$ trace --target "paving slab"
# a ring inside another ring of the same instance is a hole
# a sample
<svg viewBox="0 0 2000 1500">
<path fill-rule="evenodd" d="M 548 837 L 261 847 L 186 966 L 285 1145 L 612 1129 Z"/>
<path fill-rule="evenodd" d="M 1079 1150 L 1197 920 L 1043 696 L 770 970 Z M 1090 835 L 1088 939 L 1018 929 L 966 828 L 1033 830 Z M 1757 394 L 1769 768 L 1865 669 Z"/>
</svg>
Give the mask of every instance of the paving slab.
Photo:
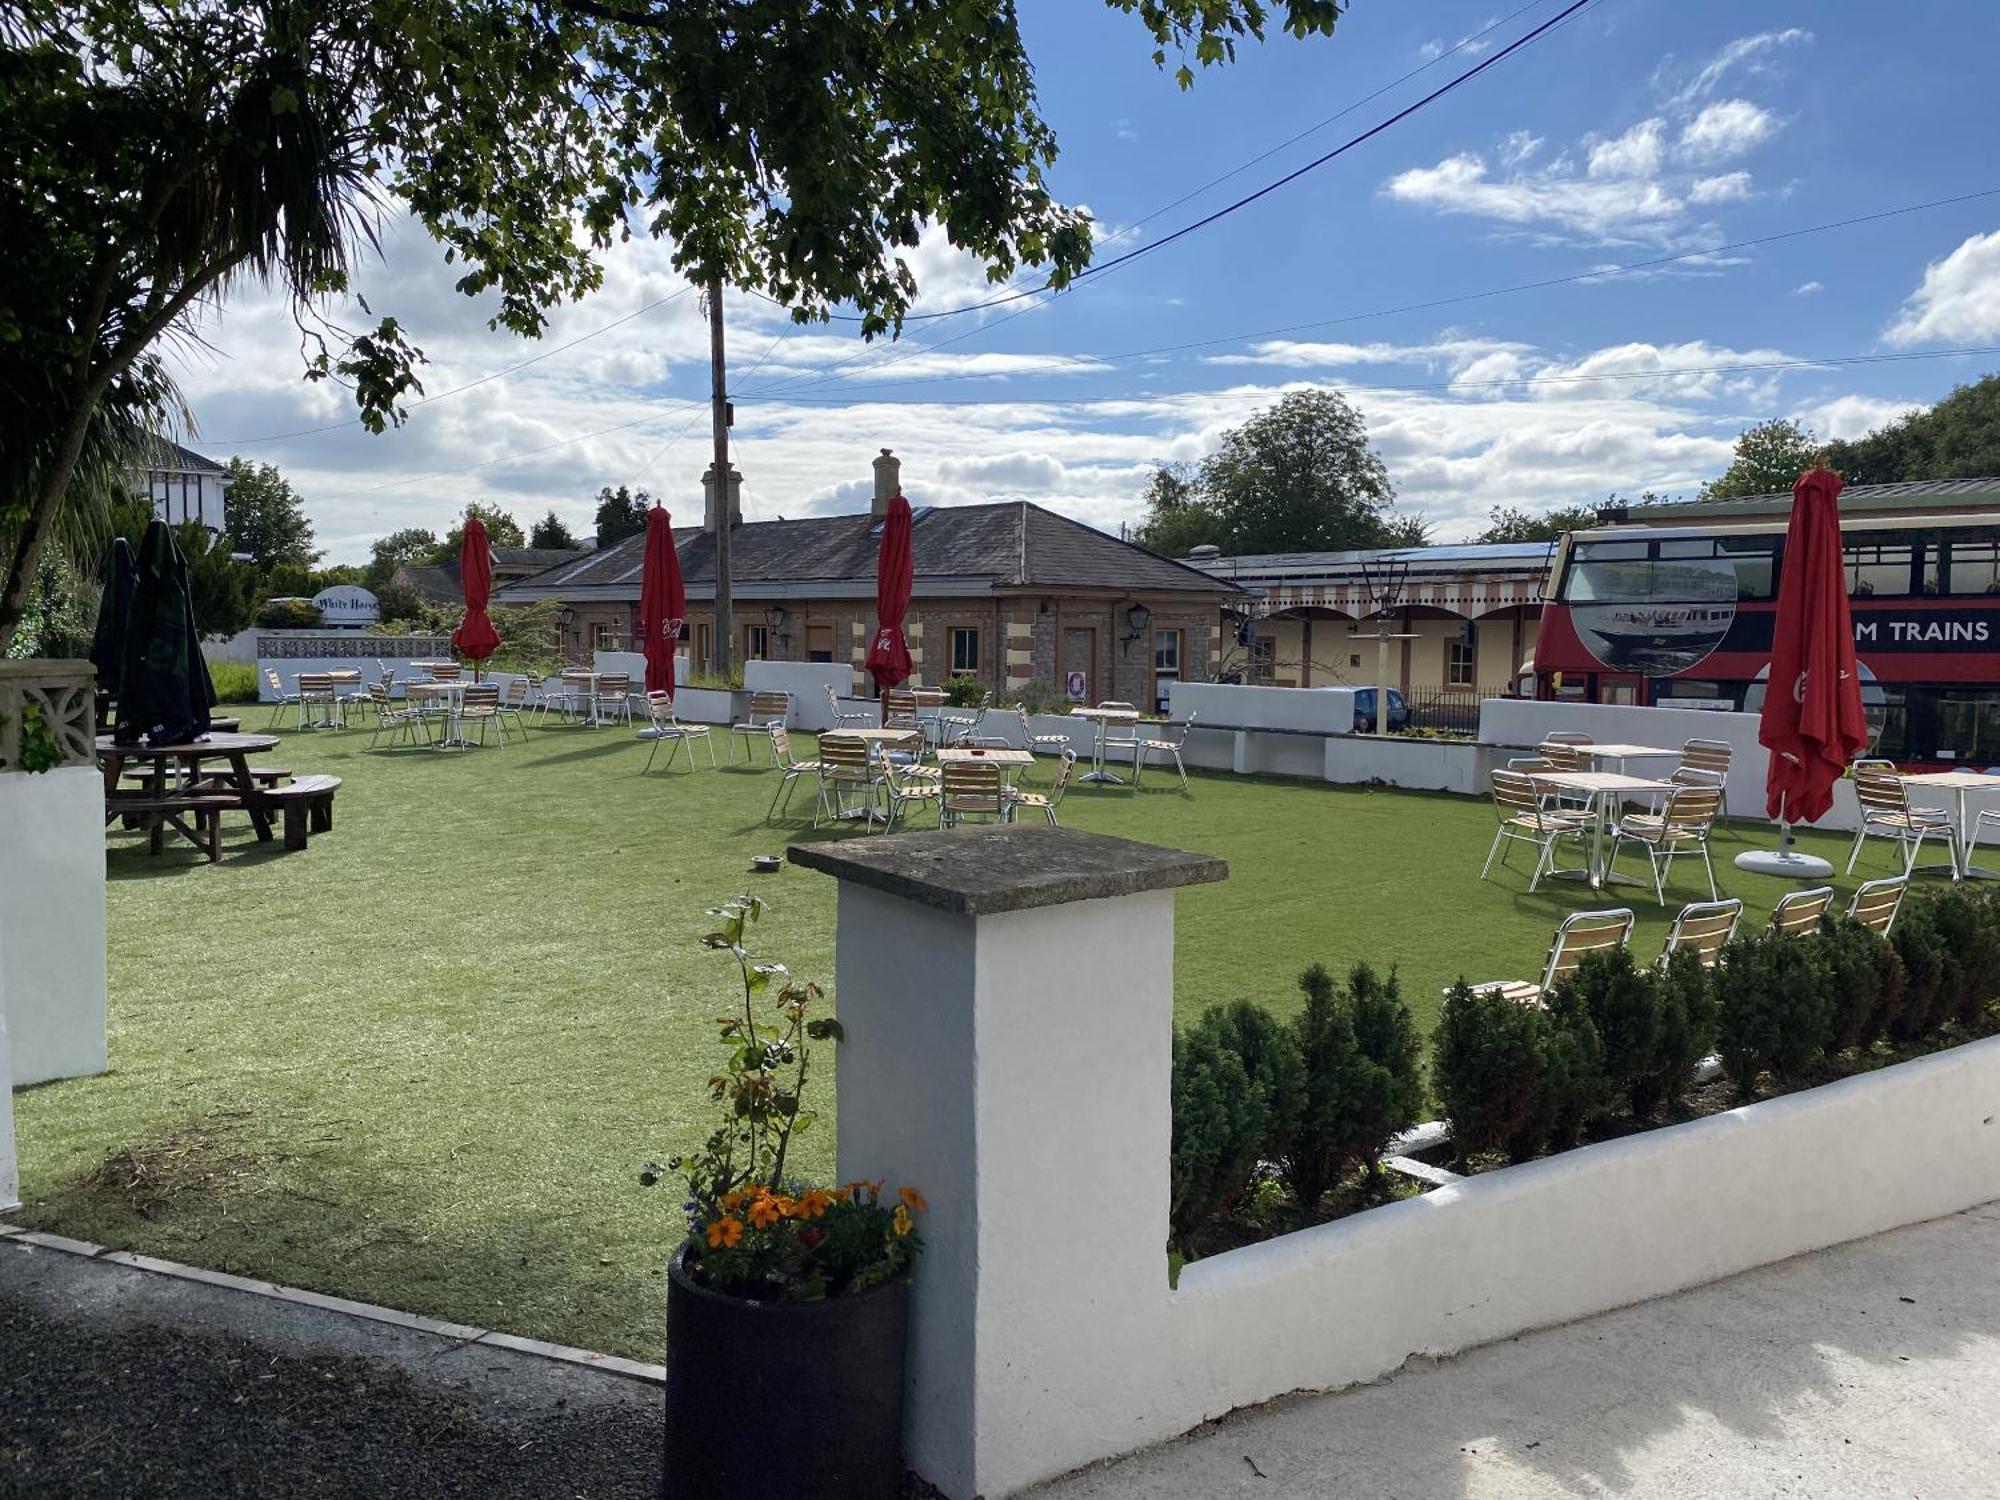
<svg viewBox="0 0 2000 1500">
<path fill-rule="evenodd" d="M 1758 1496 L 1826 1500 L 1992 1500 L 2000 1489 L 2000 1205 L 1989 1206 L 1823 1251 L 1687 1292 L 1489 1346 L 1444 1362 L 1415 1359 L 1392 1379 L 1345 1393 L 1291 1398 L 1230 1416 L 1176 1442 L 1039 1487 L 1035 1500 L 1233 1500 L 1237 1497 L 1366 1497 L 1370 1500 L 1515 1500 L 1559 1496 L 1614 1496 L 1627 1500 L 1754 1500 Z"/>
</svg>

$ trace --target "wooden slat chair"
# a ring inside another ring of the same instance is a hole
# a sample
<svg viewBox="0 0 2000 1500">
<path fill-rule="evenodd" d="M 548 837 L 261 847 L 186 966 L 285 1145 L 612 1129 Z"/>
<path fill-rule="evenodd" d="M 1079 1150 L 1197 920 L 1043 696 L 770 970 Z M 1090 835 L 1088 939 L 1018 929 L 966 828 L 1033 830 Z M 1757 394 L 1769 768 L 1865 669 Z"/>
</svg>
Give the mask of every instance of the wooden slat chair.
<svg viewBox="0 0 2000 1500">
<path fill-rule="evenodd" d="M 543 714 L 553 710 L 561 713 L 565 720 L 573 719 L 580 708 L 588 708 L 592 690 L 592 675 L 580 669 L 566 667 L 558 675 L 558 688 L 553 694 L 545 694 L 542 705 Z"/>
<path fill-rule="evenodd" d="M 1694 953 L 1704 968 L 1713 968 L 1718 961 L 1722 950 L 1733 938 L 1741 918 L 1742 902 L 1734 897 L 1715 901 L 1690 903 L 1682 908 L 1672 924 L 1658 963 L 1663 968 L 1680 952 Z"/>
<path fill-rule="evenodd" d="M 497 713 L 502 721 L 508 723 L 525 738 L 525 714 L 533 706 L 530 695 L 530 678 L 516 675 L 510 679 L 500 698 Z"/>
<path fill-rule="evenodd" d="M 455 663 L 433 663 L 423 668 L 429 680 L 443 682 L 458 681 L 461 675 L 461 666 Z"/>
<path fill-rule="evenodd" d="M 1002 768 L 998 764 L 981 762 L 954 762 L 943 767 L 941 782 L 940 827 L 956 827 L 971 817 L 996 821 L 1006 818 L 1008 810 L 1003 790 Z"/>
<path fill-rule="evenodd" d="M 878 742 L 874 747 L 877 772 L 887 803 L 886 816 L 880 826 L 884 833 L 891 831 L 907 809 L 939 804 L 942 789 L 937 781 L 925 779 L 912 779 L 889 758 L 883 745 Z"/>
<path fill-rule="evenodd" d="M 843 710 L 840 705 L 840 698 L 830 683 L 825 689 L 834 730 L 857 729 L 872 726 L 872 716 L 860 711 Z"/>
<path fill-rule="evenodd" d="M 1575 731 L 1550 731 L 1543 736 L 1544 743 L 1561 744 L 1576 746 L 1588 746 L 1594 744 L 1594 740 L 1589 734 Z"/>
<path fill-rule="evenodd" d="M 632 693 L 632 679 L 628 673 L 605 673 L 600 676 L 597 687 L 595 716 L 599 721 L 614 720 L 630 725 L 632 717 L 631 701 Z"/>
<path fill-rule="evenodd" d="M 1868 881 L 1857 888 L 1850 902 L 1847 915 L 1850 920 L 1857 922 L 1879 937 L 1888 938 L 1909 883 L 1907 876 L 1885 878 Z"/>
<path fill-rule="evenodd" d="M 1767 930 L 1774 935 L 1798 937 L 1812 935 L 1818 931 L 1821 919 L 1832 903 L 1835 891 L 1831 885 L 1788 892 L 1773 908 Z"/>
<path fill-rule="evenodd" d="M 1504 865 L 1513 842 L 1527 842 L 1538 849 L 1529 889 L 1533 891 L 1542 877 L 1553 866 L 1555 846 L 1565 836 L 1581 841 L 1587 834 L 1587 824 L 1581 816 L 1547 806 L 1535 782 L 1526 774 L 1499 769 L 1492 773 L 1492 789 L 1499 826 L 1479 878 L 1484 879 L 1489 875 L 1496 854 Z"/>
<path fill-rule="evenodd" d="M 917 715 L 915 694 L 913 690 L 901 688 L 889 688 L 883 693 L 881 701 L 881 727 L 921 730 Z"/>
<path fill-rule="evenodd" d="M 459 739 L 462 747 L 467 741 L 467 729 L 476 723 L 479 733 L 479 743 L 484 747 L 487 728 L 489 724 L 494 728 L 503 749 L 506 743 L 505 729 L 500 718 L 500 688 L 495 684 L 488 682 L 470 685 L 464 691 L 459 710 Z"/>
<path fill-rule="evenodd" d="M 307 728 L 308 718 L 314 710 L 319 710 L 322 722 L 337 723 L 340 705 L 330 676 L 324 673 L 301 673 L 295 678 L 298 688 L 296 699 L 298 729 Z"/>
<path fill-rule="evenodd" d="M 943 736 L 944 714 L 944 694 L 942 689 L 911 688 L 911 692 L 918 726 L 922 732 L 926 744 L 934 746 L 945 742 Z"/>
<path fill-rule="evenodd" d="M 1867 837 L 1871 835 L 1893 839 L 1903 852 L 1903 875 L 1910 875 L 1925 838 L 1942 837 L 1954 879 L 1961 874 L 1958 854 L 1947 809 L 1921 808 L 1910 806 L 1906 786 L 1893 767 L 1882 768 L 1884 763 L 1856 762 L 1852 772 L 1856 795 L 1863 816 L 1845 870 L 1851 874 Z"/>
<path fill-rule="evenodd" d="M 744 750 L 746 759 L 754 758 L 754 742 L 771 743 L 770 729 L 773 725 L 788 727 L 792 703 L 791 693 L 782 691 L 757 691 L 752 693 L 745 721 L 731 725 L 731 731 L 736 743 Z"/>
<path fill-rule="evenodd" d="M 970 744 L 984 729 L 989 707 L 990 692 L 982 692 L 978 703 L 946 709 L 941 706 L 934 720 L 934 742 L 940 745 Z"/>
<path fill-rule="evenodd" d="M 790 797 L 800 779 L 807 777 L 817 778 L 821 765 L 817 759 L 807 760 L 795 759 L 788 728 L 782 722 L 769 725 L 767 730 L 772 746 L 772 752 L 781 773 L 781 782 L 774 794 L 766 819 L 767 824 L 788 808 Z"/>
<path fill-rule="evenodd" d="M 820 737 L 818 767 L 818 797 L 814 820 L 815 828 L 826 819 L 837 820 L 856 812 L 860 805 L 854 800 L 858 791 L 866 798 L 865 807 L 872 812 L 875 780 L 868 741 L 856 737 L 829 733 Z"/>
<path fill-rule="evenodd" d="M 1139 738 L 1135 760 L 1134 785 L 1140 784 L 1147 759 L 1153 756 L 1169 756 L 1179 776 L 1182 792 L 1188 791 L 1188 779 L 1182 756 L 1182 750 L 1188 734 L 1194 726 L 1197 715 L 1191 711 L 1170 735 Z"/>
<path fill-rule="evenodd" d="M 423 716 L 419 706 L 410 704 L 399 705 L 391 698 L 387 685 L 378 682 L 369 687 L 369 699 L 376 721 L 369 748 L 374 749 L 384 733 L 388 734 L 390 747 L 394 747 L 398 735 L 406 735 L 412 745 L 416 744 L 418 728 Z"/>
<path fill-rule="evenodd" d="M 1057 755 L 1073 749 L 1067 734 L 1039 734 L 1034 731 L 1030 714 L 1023 705 L 1014 709 L 1019 719 L 1025 748 L 1035 755 L 1050 754 Z"/>
<path fill-rule="evenodd" d="M 267 727 L 275 728 L 286 709 L 297 707 L 300 698 L 296 691 L 288 692 L 284 687 L 281 679 L 275 670 L 267 668 L 264 673 L 265 679 L 273 694 L 273 704 L 272 715 Z"/>
<path fill-rule="evenodd" d="M 1624 947 L 1635 924 L 1635 914 L 1628 908 L 1573 913 L 1561 921 L 1555 931 L 1540 983 L 1516 980 L 1483 982 L 1469 987 L 1477 994 L 1494 994 L 1523 1005 L 1541 1006 L 1548 991 L 1570 974 L 1591 954 Z"/>
<path fill-rule="evenodd" d="M 642 768 L 641 775 L 648 774 L 662 743 L 669 745 L 669 757 L 664 770 L 670 770 L 674 758 L 684 743 L 687 747 L 690 774 L 694 768 L 693 747 L 697 742 L 708 746 L 712 769 L 716 763 L 710 726 L 703 724 L 682 724 L 678 721 L 671 696 L 665 692 L 656 690 L 646 693 L 650 726 L 639 734 L 653 741 L 646 765 Z"/>
<path fill-rule="evenodd" d="M 1646 853 L 1660 904 L 1664 905 L 1664 886 L 1675 858 L 1698 853 L 1703 863 L 1711 890 L 1710 901 L 1719 900 L 1709 848 L 1710 835 L 1721 807 L 1722 789 L 1715 785 L 1695 786 L 1682 785 L 1670 792 L 1660 813 L 1629 813 L 1618 818 L 1614 826 L 1610 865 L 1615 867 L 1617 855 L 1626 843 L 1635 844 Z"/>
<path fill-rule="evenodd" d="M 1049 790 L 1046 794 L 1006 789 L 1008 819 L 1013 822 L 1021 811 L 1041 811 L 1050 827 L 1058 826 L 1058 809 L 1066 793 L 1077 759 L 1075 752 L 1066 745 L 1060 755 L 1057 768 Z"/>
<path fill-rule="evenodd" d="M 1684 742 L 1680 760 L 1667 779 L 1678 784 L 1724 786 L 1733 755 L 1733 746 L 1727 741 L 1691 737 Z"/>
</svg>

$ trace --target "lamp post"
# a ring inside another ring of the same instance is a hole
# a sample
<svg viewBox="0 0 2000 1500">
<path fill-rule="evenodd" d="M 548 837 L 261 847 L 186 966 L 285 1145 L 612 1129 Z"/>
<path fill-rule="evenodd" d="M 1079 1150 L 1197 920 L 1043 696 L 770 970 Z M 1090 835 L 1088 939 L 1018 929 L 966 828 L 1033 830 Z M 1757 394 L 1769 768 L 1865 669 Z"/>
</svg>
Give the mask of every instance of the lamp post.
<svg viewBox="0 0 2000 1500">
<path fill-rule="evenodd" d="M 1390 727 L 1389 700 L 1389 651 L 1391 642 L 1418 638 L 1416 632 L 1393 632 L 1392 612 L 1402 601 L 1409 565 L 1407 560 L 1397 557 L 1376 556 L 1363 558 L 1362 566 L 1364 581 L 1377 621 L 1377 694 L 1373 730 L 1377 734 L 1387 734 Z"/>
</svg>

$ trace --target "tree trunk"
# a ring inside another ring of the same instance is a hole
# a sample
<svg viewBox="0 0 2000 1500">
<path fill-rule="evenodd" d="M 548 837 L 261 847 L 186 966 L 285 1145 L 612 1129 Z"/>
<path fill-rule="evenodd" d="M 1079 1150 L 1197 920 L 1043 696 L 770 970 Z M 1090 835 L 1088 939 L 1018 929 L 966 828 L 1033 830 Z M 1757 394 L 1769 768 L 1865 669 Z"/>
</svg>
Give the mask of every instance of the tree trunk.
<svg viewBox="0 0 2000 1500">
<path fill-rule="evenodd" d="M 61 501 L 81 452 L 95 404 L 94 400 L 80 403 L 69 416 L 58 452 L 43 474 L 30 503 L 29 513 L 7 565 L 4 586 L 0 586 L 0 655 L 4 655 L 25 616 L 32 586 Z"/>
</svg>

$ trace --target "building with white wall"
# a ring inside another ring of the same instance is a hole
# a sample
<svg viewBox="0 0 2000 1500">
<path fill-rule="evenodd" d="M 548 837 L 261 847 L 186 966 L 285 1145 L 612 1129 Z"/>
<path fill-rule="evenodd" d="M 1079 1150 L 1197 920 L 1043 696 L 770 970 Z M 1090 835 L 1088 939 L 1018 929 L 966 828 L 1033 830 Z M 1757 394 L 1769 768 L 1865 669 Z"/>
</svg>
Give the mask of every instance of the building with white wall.
<svg viewBox="0 0 2000 1500">
<path fill-rule="evenodd" d="M 150 500 L 155 516 L 173 525 L 197 522 L 216 534 L 227 530 L 226 492 L 231 480 L 227 467 L 169 440 L 160 437 L 149 454 L 145 466 L 134 473 L 135 486 Z"/>
</svg>

